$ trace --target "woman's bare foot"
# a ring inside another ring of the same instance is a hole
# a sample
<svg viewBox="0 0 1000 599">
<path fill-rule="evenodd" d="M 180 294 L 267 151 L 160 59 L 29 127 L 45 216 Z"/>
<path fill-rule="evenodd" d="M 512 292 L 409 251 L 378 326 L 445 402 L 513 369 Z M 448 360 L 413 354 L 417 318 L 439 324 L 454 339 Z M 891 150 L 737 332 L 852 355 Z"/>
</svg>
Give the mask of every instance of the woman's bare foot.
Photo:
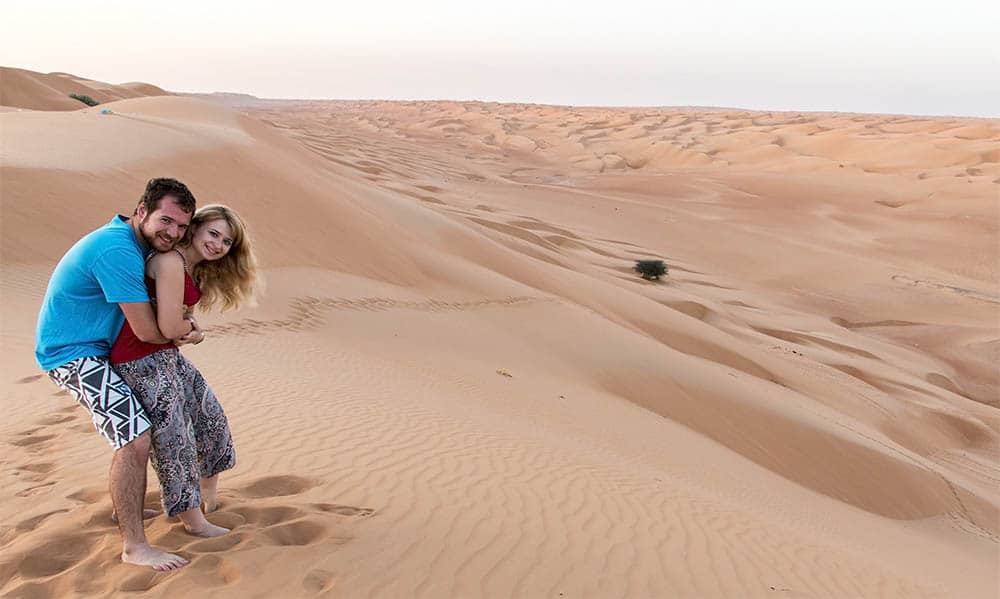
<svg viewBox="0 0 1000 599">
<path fill-rule="evenodd" d="M 144 509 L 142 517 L 144 521 L 145 520 L 153 518 L 157 516 L 163 512 L 153 509 Z M 113 510 L 111 515 L 111 519 L 113 523 L 117 524 L 118 522 L 117 512 Z"/>
<path fill-rule="evenodd" d="M 175 570 L 187 565 L 188 561 L 180 556 L 157 549 L 147 544 L 130 547 L 126 547 L 123 551 L 121 556 L 122 562 L 143 566 L 147 566 L 157 571 L 166 571 Z"/>
<path fill-rule="evenodd" d="M 229 529 L 219 526 L 213 524 L 206 519 L 200 508 L 194 508 L 178 515 L 184 526 L 187 532 L 193 535 L 204 537 L 213 537 L 220 536 L 229 532 Z"/>
<path fill-rule="evenodd" d="M 189 534 L 202 537 L 215 537 L 223 535 L 229 532 L 229 529 L 206 522 L 205 525 L 197 529 L 189 527 L 185 524 L 185 528 Z"/>
</svg>

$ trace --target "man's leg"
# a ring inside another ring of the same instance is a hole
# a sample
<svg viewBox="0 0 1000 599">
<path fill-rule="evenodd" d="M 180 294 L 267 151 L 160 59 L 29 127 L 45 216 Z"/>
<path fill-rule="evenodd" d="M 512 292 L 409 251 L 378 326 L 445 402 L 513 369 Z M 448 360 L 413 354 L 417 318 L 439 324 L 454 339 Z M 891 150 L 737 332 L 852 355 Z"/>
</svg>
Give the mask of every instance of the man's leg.
<svg viewBox="0 0 1000 599">
<path fill-rule="evenodd" d="M 187 563 L 183 558 L 151 547 L 147 543 L 142 523 L 142 508 L 146 483 L 146 467 L 150 444 L 149 422 L 131 390 L 110 366 L 105 357 L 79 358 L 47 373 L 57 385 L 68 392 L 91 413 L 95 427 L 115 449 L 110 470 L 110 485 L 112 500 L 119 519 L 119 526 L 124 544 L 122 559 L 129 563 L 149 566 L 160 571 L 176 569 Z"/>
<path fill-rule="evenodd" d="M 147 430 L 127 445 L 115 451 L 112 461 L 110 473 L 110 490 L 113 503 L 118 516 L 118 523 L 123 545 L 122 560 L 127 563 L 149 566 L 158 571 L 165 571 L 180 568 L 188 562 L 179 556 L 154 548 L 147 543 L 142 520 L 142 509 L 146 486 L 147 463 L 150 444 L 150 434 Z"/>
<path fill-rule="evenodd" d="M 149 520 L 163 513 L 161 511 L 156 509 L 150 508 L 144 508 L 142 514 L 143 520 Z M 111 516 L 111 522 L 117 525 L 118 521 L 117 512 L 113 510 Z"/>
</svg>

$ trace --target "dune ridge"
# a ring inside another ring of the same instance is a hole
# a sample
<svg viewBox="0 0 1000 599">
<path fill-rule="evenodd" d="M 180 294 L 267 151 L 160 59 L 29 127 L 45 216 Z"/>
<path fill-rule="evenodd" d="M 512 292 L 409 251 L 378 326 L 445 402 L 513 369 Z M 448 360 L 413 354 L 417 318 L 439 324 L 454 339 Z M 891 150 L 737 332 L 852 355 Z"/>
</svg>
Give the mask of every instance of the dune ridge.
<svg viewBox="0 0 1000 599">
<path fill-rule="evenodd" d="M 6 484 L 0 509 L 0 593 L 11 596 L 97 596 L 129 590 L 165 596 L 195 592 L 349 596 L 991 597 L 996 590 L 1000 537 L 1000 419 L 997 412 L 995 250 L 1000 122 L 988 120 L 651 109 L 602 109 L 447 102 L 226 102 L 167 96 L 113 101 L 112 114 L 4 112 L 2 165 L 3 387 L 11 407 L 0 428 Z M 35 370 L 32 358 L 34 316 L 52 265 L 80 235 L 131 208 L 147 177 L 174 175 L 189 183 L 201 201 L 234 204 L 251 224 L 268 277 L 268 293 L 253 311 L 206 318 L 210 342 L 188 350 L 222 400 L 234 429 L 240 463 L 224 480 L 218 522 L 235 530 L 220 539 L 195 540 L 161 517 L 149 524 L 150 539 L 194 558 L 189 569 L 165 576 L 118 564 L 104 480 L 107 453 L 83 413 Z M 645 282 L 629 270 L 635 258 L 666 259 L 671 273 L 660 283 Z M 100 150 L 87 153 L 54 150 L 80 139 Z"/>
<path fill-rule="evenodd" d="M 166 91 L 154 85 L 138 82 L 112 84 L 80 77 L 66 73 L 51 73 L 45 74 L 18 68 L 0 67 L 0 107 L 29 109 L 43 111 L 56 111 L 77 110 L 87 106 L 77 99 L 69 97 L 70 93 L 89 96 L 99 103 L 105 103 L 123 99 L 143 97 L 169 95 Z"/>
</svg>

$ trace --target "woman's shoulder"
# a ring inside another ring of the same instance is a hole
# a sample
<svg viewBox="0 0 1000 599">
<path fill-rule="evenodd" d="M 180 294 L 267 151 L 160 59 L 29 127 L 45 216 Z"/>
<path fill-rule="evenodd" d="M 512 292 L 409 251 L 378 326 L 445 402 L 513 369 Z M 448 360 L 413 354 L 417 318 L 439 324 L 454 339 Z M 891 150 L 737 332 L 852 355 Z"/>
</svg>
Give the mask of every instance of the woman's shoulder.
<svg viewBox="0 0 1000 599">
<path fill-rule="evenodd" d="M 177 251 L 172 250 L 165 252 L 159 252 L 154 254 L 147 259 L 147 274 L 155 278 L 156 274 L 162 272 L 173 272 L 184 271 L 185 267 L 183 256 Z"/>
</svg>

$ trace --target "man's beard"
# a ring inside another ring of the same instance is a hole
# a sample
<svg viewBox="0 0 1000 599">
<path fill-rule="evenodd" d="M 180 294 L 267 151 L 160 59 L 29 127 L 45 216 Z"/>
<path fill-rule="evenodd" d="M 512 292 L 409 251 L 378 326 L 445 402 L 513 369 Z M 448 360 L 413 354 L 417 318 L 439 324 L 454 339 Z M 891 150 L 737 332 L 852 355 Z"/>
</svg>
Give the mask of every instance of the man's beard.
<svg viewBox="0 0 1000 599">
<path fill-rule="evenodd" d="M 160 239 L 156 233 L 150 235 L 146 229 L 146 224 L 151 216 L 147 215 L 146 217 L 138 222 L 139 226 L 139 230 L 146 244 L 149 248 L 159 250 L 157 246 L 156 241 Z M 170 243 L 170 247 L 166 248 L 168 250 L 175 246 L 178 240 L 175 240 Z"/>
</svg>

